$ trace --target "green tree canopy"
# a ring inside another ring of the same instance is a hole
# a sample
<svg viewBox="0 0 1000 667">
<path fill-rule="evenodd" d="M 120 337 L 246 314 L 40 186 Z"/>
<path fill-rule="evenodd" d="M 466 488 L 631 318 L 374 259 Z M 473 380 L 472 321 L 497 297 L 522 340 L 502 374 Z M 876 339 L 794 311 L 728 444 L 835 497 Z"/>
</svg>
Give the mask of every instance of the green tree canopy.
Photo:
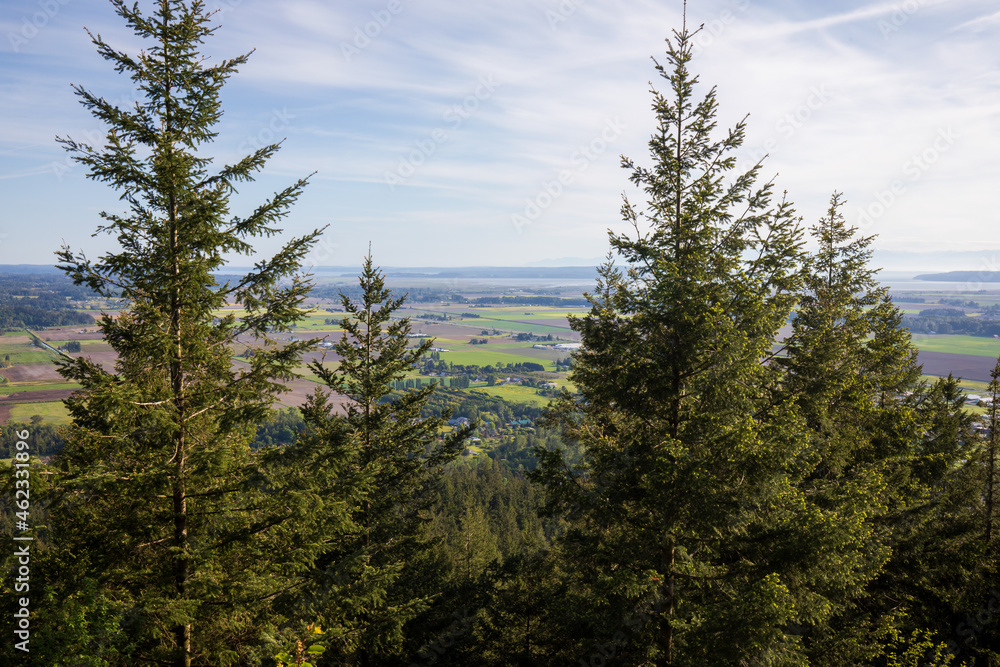
<svg viewBox="0 0 1000 667">
<path fill-rule="evenodd" d="M 121 298 L 122 312 L 101 317 L 100 331 L 118 356 L 114 368 L 106 368 L 84 356 L 61 362 L 60 373 L 84 387 L 67 402 L 73 422 L 58 461 L 57 495 L 52 509 L 53 571 L 64 597 L 87 589 L 107 604 L 110 625 L 127 629 L 127 646 L 110 645 L 98 633 L 67 648 L 118 664 L 223 664 L 260 659 L 261 638 L 277 623 L 258 606 L 286 583 L 271 570 L 288 556 L 276 528 L 297 515 L 298 505 L 262 486 L 248 445 L 254 424 L 263 421 L 307 342 L 277 345 L 270 333 L 286 330 L 304 314 L 301 304 L 310 284 L 296 272 L 319 231 L 292 240 L 235 282 L 219 284 L 213 275 L 228 259 L 253 253 L 252 240 L 272 236 L 306 183 L 300 180 L 243 215 L 231 214 L 229 200 L 238 183 L 250 181 L 279 147 L 267 145 L 233 164 L 214 169 L 208 151 L 221 115 L 220 88 L 248 57 L 242 55 L 213 64 L 201 56 L 201 44 L 214 32 L 203 3 L 161 0 L 152 16 L 120 0 L 112 0 L 113 7 L 146 47 L 140 54 L 129 54 L 92 35 L 99 54 L 134 82 L 141 99 L 132 106 L 118 106 L 78 85 L 74 87 L 84 106 L 108 128 L 103 146 L 59 139 L 94 180 L 109 184 L 127 206 L 124 212 L 103 212 L 99 231 L 116 239 L 119 248 L 93 261 L 65 247 L 57 254 L 63 271 L 101 296 Z M 233 364 L 229 347 L 238 337 L 255 341 L 259 349 L 247 364 Z M 47 640 L 52 665 L 58 663 L 58 610 L 52 610 Z M 245 309 L 243 317 L 216 314 L 232 303 Z"/>
</svg>

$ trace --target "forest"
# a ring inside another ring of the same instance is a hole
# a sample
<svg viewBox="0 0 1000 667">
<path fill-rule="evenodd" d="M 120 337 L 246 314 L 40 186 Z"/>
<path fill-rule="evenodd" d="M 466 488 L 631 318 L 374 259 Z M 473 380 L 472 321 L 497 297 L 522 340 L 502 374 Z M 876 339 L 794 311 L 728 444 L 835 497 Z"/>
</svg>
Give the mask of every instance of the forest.
<svg viewBox="0 0 1000 667">
<path fill-rule="evenodd" d="M 72 300 L 84 300 L 89 295 L 89 291 L 66 281 L 63 275 L 15 274 L 0 275 L 0 330 L 19 328 L 34 328 L 70 325 L 93 325 L 94 319 L 92 315 L 73 309 Z"/>
<path fill-rule="evenodd" d="M 296 410 L 273 415 L 270 408 L 314 340 L 276 340 L 305 315 L 312 284 L 302 265 L 323 229 L 292 237 L 246 273 L 220 283 L 224 255 L 252 256 L 255 240 L 276 235 L 310 180 L 306 175 L 240 216 L 230 211 L 230 194 L 261 171 L 280 146 L 266 145 L 225 166 L 211 161 L 222 88 L 250 56 L 206 61 L 199 50 L 216 29 L 201 2 L 160 0 L 154 13 L 114 0 L 114 8 L 145 50 L 129 55 L 92 36 L 97 51 L 136 86 L 140 102 L 120 108 L 97 92 L 74 86 L 83 106 L 108 128 L 103 146 L 60 139 L 79 164 L 121 198 L 122 212 L 103 212 L 97 228 L 121 246 L 95 259 L 64 244 L 58 266 L 92 299 L 117 299 L 122 310 L 96 323 L 119 360 L 112 369 L 80 356 L 59 361 L 60 374 L 83 388 L 66 401 L 73 419 L 48 463 L 55 434 L 34 424 L 15 427 L 4 474 L 3 614 L 14 627 L 0 648 L 4 664 L 122 666 L 684 665 L 836 666 L 999 665 L 996 492 L 1000 361 L 994 371 L 986 414 L 968 413 L 956 379 L 924 380 L 908 330 L 871 263 L 873 238 L 846 224 L 842 195 L 833 189 L 826 214 L 807 226 L 758 163 L 737 162 L 746 122 L 719 129 L 717 93 L 691 72 L 696 31 L 674 31 L 655 67 L 648 161 L 621 158 L 630 190 L 620 208 L 627 232 L 608 232 L 609 252 L 581 316 L 569 318 L 583 345 L 572 354 L 571 386 L 534 414 L 536 428 L 516 432 L 490 457 L 462 456 L 478 423 L 518 417 L 503 400 L 473 399 L 430 385 L 398 385 L 408 370 L 432 360 L 430 338 L 412 347 L 412 325 L 370 253 L 353 288 L 343 292 L 339 365 L 308 364 L 325 388 Z M 237 336 L 260 343 L 242 366 L 232 363 Z M 450 417 L 470 414 L 468 426 L 448 427 Z M 243 310 L 217 317 L 231 303 Z"/>
</svg>

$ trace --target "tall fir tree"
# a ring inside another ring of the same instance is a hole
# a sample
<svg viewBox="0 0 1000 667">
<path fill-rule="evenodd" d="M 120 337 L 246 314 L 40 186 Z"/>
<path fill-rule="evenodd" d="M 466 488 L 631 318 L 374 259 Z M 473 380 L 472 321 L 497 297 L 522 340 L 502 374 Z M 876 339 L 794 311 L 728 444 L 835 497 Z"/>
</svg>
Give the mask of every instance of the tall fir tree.
<svg viewBox="0 0 1000 667">
<path fill-rule="evenodd" d="M 841 212 L 844 203 L 841 193 L 833 193 L 826 215 L 810 230 L 818 248 L 805 259 L 802 298 L 792 318 L 792 333 L 784 343 L 785 353 L 775 361 L 785 374 L 779 390 L 783 399 L 796 401 L 806 422 L 810 442 L 802 460 L 809 462 L 796 481 L 813 507 L 860 521 L 859 533 L 863 566 L 853 584 L 830 596 L 831 612 L 826 622 L 810 629 L 805 638 L 814 664 L 839 664 L 869 660 L 884 652 L 885 627 L 892 627 L 893 616 L 878 606 L 864 604 L 873 591 L 866 585 L 876 578 L 890 559 L 894 527 L 917 496 L 911 471 L 922 426 L 912 393 L 922 391 L 916 352 L 885 287 L 878 283 L 875 270 L 870 266 L 873 237 L 860 237 L 856 228 L 848 226 Z"/>
<path fill-rule="evenodd" d="M 988 386 L 989 398 L 989 403 L 987 407 L 987 420 L 988 432 L 986 443 L 984 461 L 985 477 L 984 494 L 985 498 L 984 509 L 984 541 L 989 551 L 995 551 L 996 529 L 997 520 L 995 505 L 998 499 L 996 490 L 998 457 L 1000 453 L 1000 357 L 997 362 L 991 373 L 991 381 Z"/>
<path fill-rule="evenodd" d="M 576 632 L 612 648 L 627 665 L 802 664 L 801 630 L 824 619 L 839 588 L 854 586 L 863 573 L 863 556 L 855 544 L 863 530 L 856 517 L 830 514 L 809 506 L 794 480 L 810 462 L 804 456 L 808 439 L 794 399 L 775 397 L 782 378 L 772 353 L 777 333 L 791 313 L 799 286 L 802 230 L 789 203 L 772 201 L 772 184 L 758 184 L 760 164 L 738 173 L 734 154 L 744 140 L 744 122 L 715 139 L 717 104 L 714 88 L 699 101 L 693 97 L 697 79 L 689 73 L 693 35 L 684 28 L 668 44 L 669 68 L 656 63 L 657 72 L 669 84 L 670 96 L 653 91 L 658 127 L 649 144 L 653 165 L 645 168 L 623 158 L 623 165 L 648 202 L 644 211 L 626 199 L 621 212 L 635 234 L 610 234 L 611 250 L 628 264 L 623 272 L 610 260 L 603 268 L 589 315 L 570 321 L 584 342 L 571 372 L 580 397 L 564 396 L 556 412 L 568 442 L 587 446 L 584 465 L 574 469 L 564 463 L 561 453 L 538 450 L 541 465 L 535 477 L 547 485 L 550 511 L 565 514 L 573 524 L 563 545 L 573 569 L 590 592 L 593 604 L 576 620 Z"/>
<path fill-rule="evenodd" d="M 894 525 L 892 558 L 887 565 L 873 597 L 906 612 L 898 626 L 902 635 L 926 629 L 939 642 L 947 646 L 955 664 L 970 664 L 973 656 L 968 647 L 962 646 L 955 632 L 970 610 L 978 607 L 989 597 L 988 564 L 980 519 L 983 505 L 982 444 L 975 431 L 976 414 L 966 409 L 966 395 L 961 389 L 959 380 L 950 375 L 939 379 L 925 391 L 919 392 L 918 413 L 924 432 L 917 445 L 911 471 L 915 495 Z"/>
<path fill-rule="evenodd" d="M 394 296 L 386 287 L 384 277 L 367 256 L 360 277 L 361 295 L 357 302 L 342 294 L 342 334 L 334 349 L 340 359 L 334 369 L 315 361 L 309 367 L 329 388 L 346 398 L 346 415 L 328 408 L 307 410 L 308 438 L 315 439 L 317 448 L 346 436 L 355 452 L 357 466 L 368 484 L 351 517 L 358 528 L 352 539 L 327 550 L 317 558 L 309 594 L 312 600 L 329 600 L 326 590 L 344 577 L 344 562 L 351 562 L 358 592 L 350 601 L 350 609 L 329 604 L 314 607 L 329 621 L 351 628 L 351 634 L 340 648 L 340 659 L 367 667 L 400 657 L 420 633 L 419 628 L 406 636 L 403 628 L 428 611 L 435 597 L 441 593 L 443 582 L 436 577 L 431 543 L 426 530 L 429 508 L 446 464 L 459 454 L 470 428 L 439 435 L 449 416 L 421 417 L 437 385 L 433 383 L 393 395 L 392 384 L 407 375 L 428 351 L 433 342 L 427 339 L 410 349 L 410 319 L 394 316 L 406 298 Z"/>
<path fill-rule="evenodd" d="M 277 626 L 265 603 L 289 582 L 273 572 L 295 547 L 282 542 L 280 526 L 300 513 L 287 496 L 260 485 L 260 472 L 248 446 L 254 424 L 264 420 L 307 343 L 277 344 L 271 333 L 285 331 L 304 314 L 301 304 L 311 284 L 296 272 L 319 231 L 294 239 L 237 281 L 219 284 L 214 275 L 227 259 L 253 253 L 252 239 L 272 236 L 306 183 L 302 179 L 242 216 L 231 215 L 229 200 L 239 182 L 250 181 L 279 147 L 266 145 L 234 164 L 210 171 L 212 159 L 206 152 L 222 113 L 219 90 L 247 59 L 245 54 L 210 66 L 199 50 L 214 29 L 201 1 L 160 0 L 152 16 L 120 0 L 111 0 L 115 10 L 147 47 L 138 55 L 130 55 L 91 35 L 99 54 L 133 80 L 142 99 L 123 108 L 79 86 L 74 87 L 84 106 L 109 127 L 103 147 L 60 139 L 93 178 L 119 191 L 128 211 L 104 214 L 98 232 L 111 235 L 121 247 L 93 261 L 64 247 L 58 254 L 63 271 L 101 296 L 120 300 L 121 311 L 102 315 L 100 331 L 118 357 L 112 369 L 83 357 L 62 361 L 60 374 L 84 387 L 67 402 L 73 421 L 58 459 L 51 527 L 54 547 L 46 562 L 51 587 L 69 601 L 86 594 L 100 602 L 105 628 L 66 650 L 104 664 L 235 664 L 264 659 L 265 636 Z M 230 347 L 238 340 L 255 340 L 259 347 L 247 365 L 233 364 Z M 60 608 L 48 609 L 51 623 L 41 628 L 40 646 L 58 646 Z M 217 314 L 232 303 L 243 309 L 243 315 Z M 51 654 L 49 665 L 75 658 Z"/>
</svg>

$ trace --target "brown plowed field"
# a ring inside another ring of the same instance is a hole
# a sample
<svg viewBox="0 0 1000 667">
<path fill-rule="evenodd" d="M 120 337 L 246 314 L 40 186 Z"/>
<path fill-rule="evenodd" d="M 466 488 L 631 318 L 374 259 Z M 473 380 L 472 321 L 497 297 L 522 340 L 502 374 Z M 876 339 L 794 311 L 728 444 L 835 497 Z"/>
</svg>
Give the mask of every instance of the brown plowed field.
<svg viewBox="0 0 1000 667">
<path fill-rule="evenodd" d="M 103 335 L 94 325 L 90 325 L 87 329 L 88 333 L 79 333 L 82 327 L 65 327 L 46 329 L 42 332 L 37 332 L 42 336 L 43 340 L 50 340 L 51 342 L 72 341 L 101 340 Z"/>
<path fill-rule="evenodd" d="M 923 366 L 923 372 L 928 375 L 941 376 L 946 376 L 950 373 L 963 379 L 990 382 L 990 373 L 996 364 L 996 359 L 985 356 L 942 353 L 941 352 L 919 351 L 919 361 Z"/>
<path fill-rule="evenodd" d="M 5 405 L 44 402 L 50 402 L 59 401 L 67 398 L 77 390 L 74 389 L 55 389 L 51 390 L 33 390 L 13 393 L 0 396 L 0 405 Z"/>
<path fill-rule="evenodd" d="M 317 383 L 306 380 L 298 379 L 286 384 L 290 391 L 284 393 L 279 396 L 277 404 L 273 407 L 277 408 L 281 406 L 290 407 L 300 407 L 306 402 L 306 398 L 314 393 L 318 387 L 329 394 L 330 390 L 326 387 Z M 339 396 L 334 396 L 329 399 L 329 403 L 334 406 L 336 412 L 342 414 L 345 412 L 343 408 L 343 399 Z"/>
<path fill-rule="evenodd" d="M 34 364 L 22 364 L 16 365 L 0 370 L 0 375 L 7 378 L 8 381 L 17 383 L 26 382 L 40 382 L 65 381 L 58 373 L 55 365 L 50 363 L 38 363 Z"/>
</svg>

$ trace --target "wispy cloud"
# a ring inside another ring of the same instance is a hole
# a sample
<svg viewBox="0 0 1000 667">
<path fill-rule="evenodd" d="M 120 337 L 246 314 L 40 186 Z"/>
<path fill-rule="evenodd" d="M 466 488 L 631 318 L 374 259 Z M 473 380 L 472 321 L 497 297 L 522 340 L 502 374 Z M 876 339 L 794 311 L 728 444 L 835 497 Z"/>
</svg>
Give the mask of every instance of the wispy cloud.
<svg viewBox="0 0 1000 667">
<path fill-rule="evenodd" d="M 360 257 L 369 239 L 382 239 L 381 263 L 470 264 L 517 264 L 548 257 L 604 255 L 607 228 L 617 228 L 621 192 L 634 193 L 619 165 L 619 153 L 644 161 L 654 122 L 648 83 L 662 89 L 649 57 L 661 57 L 665 40 L 680 23 L 679 8 L 655 0 L 570 2 L 551 0 L 472 1 L 398 0 L 390 12 L 387 0 L 332 5 L 315 0 L 218 0 L 220 29 L 207 46 L 213 58 L 257 50 L 222 92 L 226 113 L 212 151 L 220 162 L 236 160 L 249 142 L 287 138 L 257 184 L 241 188 L 241 207 L 307 173 L 318 172 L 287 223 L 293 232 L 330 223 L 340 252 Z M 858 212 L 900 177 L 907 160 L 925 148 L 940 128 L 952 127 L 960 138 L 872 225 L 882 247 L 930 248 L 982 244 L 982 229 L 999 224 L 1000 198 L 988 176 L 1000 142 L 995 132 L 1000 98 L 995 52 L 1000 20 L 987 0 L 903 0 L 855 5 L 849 9 L 776 0 L 708 0 L 689 6 L 688 26 L 705 24 L 693 68 L 705 86 L 718 85 L 721 125 L 731 125 L 750 112 L 745 158 L 771 154 L 765 166 L 809 220 L 820 214 L 832 189 L 844 190 Z M 129 49 L 136 45 L 107 5 L 71 2 L 18 53 L 6 48 L 0 78 L 0 164 L 11 214 L 72 243 L 96 227 L 95 211 L 117 205 L 117 195 L 83 178 L 82 168 L 55 178 L 50 165 L 66 159 L 52 137 L 102 131 L 75 101 L 68 84 L 75 81 L 110 97 L 127 93 L 130 85 L 94 53 L 82 25 Z M 520 234 L 510 221 L 563 170 L 574 170 L 574 155 L 597 136 L 609 117 L 625 127 Z M 47 262 L 51 251 L 15 230 L 0 251 L 0 263 L 32 255 Z M 31 0 L 12 0 L 7 31 L 37 4 Z"/>
<path fill-rule="evenodd" d="M 991 27 L 1000 25 L 1000 11 L 989 15 L 979 17 L 956 26 L 953 30 L 957 31 L 962 30 L 969 30 L 975 32 L 981 32 L 990 29 Z"/>
</svg>

